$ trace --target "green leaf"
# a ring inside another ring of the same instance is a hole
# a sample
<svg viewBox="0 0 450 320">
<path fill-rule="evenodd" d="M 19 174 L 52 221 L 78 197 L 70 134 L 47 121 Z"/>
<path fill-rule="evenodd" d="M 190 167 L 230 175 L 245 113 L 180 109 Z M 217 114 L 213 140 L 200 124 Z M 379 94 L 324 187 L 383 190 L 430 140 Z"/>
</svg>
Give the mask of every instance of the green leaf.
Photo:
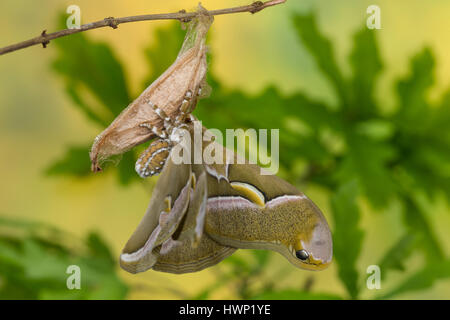
<svg viewBox="0 0 450 320">
<path fill-rule="evenodd" d="M 144 52 L 147 61 L 151 71 L 144 83 L 144 89 L 148 86 L 160 76 L 175 60 L 184 40 L 185 31 L 183 31 L 179 22 L 171 22 L 163 27 L 156 29 L 152 38 L 152 44 L 147 47 Z"/>
<path fill-rule="evenodd" d="M 91 120 L 95 123 L 103 127 L 107 127 L 108 126 L 108 122 L 95 112 L 93 107 L 88 105 L 84 100 L 77 89 L 75 88 L 78 87 L 74 84 L 69 83 L 66 87 L 66 91 L 69 96 L 73 101 L 78 108 Z"/>
<path fill-rule="evenodd" d="M 91 172 L 91 165 L 90 161 L 89 154 L 90 147 L 86 146 L 73 146 L 68 148 L 66 155 L 60 160 L 54 163 L 46 169 L 46 174 L 51 175 L 68 175 L 82 177 L 89 175 Z"/>
<path fill-rule="evenodd" d="M 353 74 L 351 82 L 354 99 L 352 106 L 355 112 L 363 115 L 366 117 L 376 113 L 376 104 L 374 100 L 374 89 L 376 80 L 382 68 L 382 64 L 375 36 L 376 32 L 364 27 L 361 31 L 357 32 L 354 37 L 354 46 L 350 56 L 350 63 L 352 68 Z"/>
<path fill-rule="evenodd" d="M 430 121 L 427 122 L 426 131 L 428 135 L 446 143 L 447 145 L 450 144 L 450 130 L 448 130 L 448 125 L 450 122 L 450 89 L 447 89 L 442 98 L 440 102 L 436 107 L 431 110 Z"/>
<path fill-rule="evenodd" d="M 213 93 L 210 98 L 201 100 L 194 113 L 199 119 L 203 121 L 204 125 L 210 128 L 216 128 L 222 130 L 239 127 L 244 128 L 280 128 L 282 121 L 283 109 L 283 101 L 278 90 L 272 87 L 268 88 L 258 95 L 250 96 L 238 90 L 229 91 L 224 88 L 221 87 L 217 88 L 213 88 Z M 258 112 L 258 117 L 255 117 L 255 112 Z"/>
<path fill-rule="evenodd" d="M 376 141 L 364 135 L 357 134 L 351 129 L 346 131 L 346 138 L 348 146 L 347 151 L 342 160 L 335 175 L 336 179 L 342 183 L 356 178 L 363 191 L 374 206 L 381 207 L 385 206 L 395 193 L 396 189 L 395 185 L 388 167 L 389 163 L 395 156 L 395 149 L 385 142 Z"/>
<path fill-rule="evenodd" d="M 90 146 L 76 146 L 74 147 L 69 147 L 65 156 L 60 160 L 55 162 L 46 169 L 46 175 L 66 175 L 78 177 L 85 177 L 91 175 L 91 165 L 89 155 Z M 128 152 L 120 157 L 120 162 L 115 162 L 118 175 L 118 180 L 120 184 L 125 185 L 137 180 L 138 176 L 134 169 L 134 164 L 136 160 L 133 152 Z"/>
<path fill-rule="evenodd" d="M 335 89 L 337 94 L 341 101 L 341 104 L 345 107 L 349 105 L 348 92 L 347 84 L 335 60 L 334 54 L 331 42 L 320 32 L 317 26 L 316 18 L 314 14 L 308 14 L 304 15 L 296 14 L 293 19 L 295 30 L 302 42 L 310 52 L 316 61 L 319 68 L 322 72 L 331 82 Z"/>
<path fill-rule="evenodd" d="M 403 236 L 387 251 L 379 264 L 380 269 L 383 270 L 382 277 L 384 278 L 388 272 L 392 270 L 405 271 L 405 263 L 407 259 L 414 251 L 417 246 L 418 242 L 418 238 L 416 234 L 412 233 L 408 233 Z"/>
<path fill-rule="evenodd" d="M 289 167 L 300 157 L 308 159 L 315 162 L 324 163 L 330 162 L 330 152 L 319 138 L 320 130 L 326 127 L 335 128 L 340 128 L 340 122 L 332 112 L 324 105 L 308 98 L 302 94 L 296 94 L 289 97 L 283 96 L 275 87 L 269 87 L 256 95 L 249 95 L 237 90 L 228 90 L 212 81 L 213 85 L 212 95 L 207 99 L 201 100 L 194 113 L 203 123 L 207 128 L 219 128 L 224 135 L 226 128 L 245 128 L 263 129 L 280 128 L 279 147 L 283 155 L 280 159 L 281 165 Z M 303 130 L 298 130 L 294 127 L 299 124 L 304 126 Z"/>
<path fill-rule="evenodd" d="M 108 44 L 92 40 L 82 32 L 66 38 L 61 38 L 54 41 L 58 49 L 58 55 L 52 64 L 55 71 L 62 75 L 66 83 L 66 91 L 78 108 L 92 121 L 104 128 L 130 103 L 131 99 L 128 90 L 123 67 L 111 48 Z M 46 172 L 51 175 L 59 175 L 88 176 L 90 172 L 89 147 L 70 147 L 63 159 L 50 166 Z M 120 183 L 125 185 L 131 182 L 136 176 L 133 171 L 134 165 L 134 158 L 131 153 L 123 156 L 124 162 L 118 165 L 119 179 Z M 97 100 L 94 102 L 86 98 L 87 93 Z"/>
<path fill-rule="evenodd" d="M 252 250 L 252 254 L 255 259 L 256 265 L 260 268 L 264 267 L 269 261 L 270 255 L 270 251 L 264 250 Z"/>
<path fill-rule="evenodd" d="M 88 106 L 80 100 L 83 95 L 81 90 L 85 88 L 111 113 L 108 119 L 101 119 L 108 122 L 112 120 L 112 116 L 117 116 L 130 102 L 126 81 L 123 68 L 121 64 L 108 44 L 91 40 L 83 33 L 79 33 L 70 36 L 57 39 L 53 41 L 58 50 L 58 57 L 54 60 L 53 65 L 54 69 L 65 78 L 68 89 L 75 103 L 80 106 L 81 110 L 89 110 Z M 91 110 L 85 113 L 90 119 L 95 111 Z"/>
<path fill-rule="evenodd" d="M 250 274 L 252 270 L 252 268 L 251 264 L 248 260 L 238 255 L 235 254 L 231 256 L 224 260 L 224 263 L 227 264 L 232 267 L 232 270 L 235 275 Z"/>
<path fill-rule="evenodd" d="M 387 293 L 379 297 L 379 299 L 387 299 L 412 291 L 423 290 L 432 287 L 437 280 L 446 279 L 450 278 L 450 260 L 444 260 L 437 263 L 429 263 L 423 268 L 419 271 L 409 277 L 398 286 Z"/>
<path fill-rule="evenodd" d="M 435 143 L 435 141 L 428 141 L 428 143 L 418 143 L 413 154 L 407 159 L 403 165 L 403 168 L 411 180 L 411 190 L 419 191 L 420 190 L 427 195 L 429 199 L 434 200 L 443 190 L 448 198 L 450 195 L 450 144 L 446 147 L 440 143 Z"/>
<path fill-rule="evenodd" d="M 86 240 L 76 239 L 68 233 L 40 223 L 9 219 L 2 217 L 0 221 L 0 271 L 2 282 L 0 286 L 0 298 L 9 299 L 124 299 L 129 289 L 116 274 L 116 263 L 112 256 L 107 244 L 103 241 L 99 235 L 91 233 Z M 79 267 L 81 271 L 81 290 L 68 290 L 66 282 L 69 276 L 67 269 L 71 264 Z M 85 249 L 74 249 L 73 244 L 78 241 Z"/>
<path fill-rule="evenodd" d="M 360 215 L 356 200 L 358 193 L 358 187 L 356 182 L 352 181 L 339 187 L 335 194 L 331 198 L 331 203 L 334 223 L 333 242 L 335 260 L 338 266 L 338 275 L 345 286 L 349 295 L 353 299 L 357 298 L 359 293 L 358 276 L 356 265 L 361 249 L 364 233 L 359 226 Z"/>
<path fill-rule="evenodd" d="M 115 260 L 108 246 L 99 234 L 95 232 L 90 232 L 92 233 L 89 233 L 86 240 L 86 244 L 91 251 L 92 255 L 105 260 L 111 262 L 111 266 L 114 266 L 115 262 Z"/>
<path fill-rule="evenodd" d="M 430 113 L 427 101 L 426 100 L 428 92 L 434 82 L 434 74 L 433 72 L 435 63 L 434 58 L 430 49 L 426 48 L 414 57 L 411 62 L 411 74 L 397 83 L 397 89 L 399 97 L 400 106 L 396 116 L 396 120 L 399 127 L 406 132 L 420 132 L 424 119 L 428 118 Z"/>
<path fill-rule="evenodd" d="M 296 290 L 290 289 L 285 289 L 285 290 L 265 292 L 255 296 L 251 299 L 256 300 L 341 300 L 342 298 L 337 295 L 325 293 L 314 293 Z"/>
<path fill-rule="evenodd" d="M 46 249 L 34 240 L 25 240 L 23 243 L 22 267 L 26 277 L 32 280 L 53 281 L 58 283 L 65 284 L 66 278 L 67 278 L 66 269 L 68 267 L 69 263 L 64 256 L 47 254 Z"/>
<path fill-rule="evenodd" d="M 14 267 L 21 267 L 22 263 L 22 258 L 21 256 L 13 246 L 8 241 L 4 241 L 7 239 L 3 239 L 0 243 L 0 260 L 3 264 L 7 264 Z"/>
<path fill-rule="evenodd" d="M 137 181 L 136 180 L 140 179 L 136 172 L 135 171 L 135 164 L 136 160 L 133 152 L 131 151 L 124 154 L 123 155 L 121 160 L 118 166 L 119 181 L 121 185 L 126 185 L 133 181 L 133 180 Z"/>
<path fill-rule="evenodd" d="M 415 199 L 405 198 L 404 200 L 405 206 L 403 210 L 405 224 L 416 234 L 420 237 L 419 239 L 419 243 L 428 261 L 438 263 L 444 259 L 445 259 L 445 255 L 441 247 L 440 242 L 435 233 L 427 218 L 420 208 L 419 208 L 415 202 Z"/>
</svg>

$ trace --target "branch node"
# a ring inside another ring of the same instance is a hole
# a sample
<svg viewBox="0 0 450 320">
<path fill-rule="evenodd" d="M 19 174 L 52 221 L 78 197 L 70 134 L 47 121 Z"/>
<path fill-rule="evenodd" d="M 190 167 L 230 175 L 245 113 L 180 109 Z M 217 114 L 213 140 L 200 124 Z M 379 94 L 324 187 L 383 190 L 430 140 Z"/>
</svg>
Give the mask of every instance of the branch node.
<svg viewBox="0 0 450 320">
<path fill-rule="evenodd" d="M 256 1 L 251 4 L 252 8 L 248 11 L 253 14 L 258 12 L 264 8 L 264 3 L 261 1 Z"/>
<path fill-rule="evenodd" d="M 108 17 L 103 20 L 107 23 L 107 25 L 114 29 L 117 29 L 118 28 L 118 24 L 115 18 L 113 17 Z"/>
<path fill-rule="evenodd" d="M 49 40 L 45 40 L 46 36 L 47 36 L 46 31 L 48 30 L 43 30 L 41 33 L 41 37 L 42 37 L 45 39 L 41 42 L 43 47 L 44 48 L 48 47 L 47 46 L 50 42 Z"/>
<path fill-rule="evenodd" d="M 191 21 L 193 19 L 189 18 L 183 17 L 178 20 L 183 23 L 187 23 Z M 177 13 L 184 14 L 188 12 L 184 9 L 181 10 Z"/>
</svg>

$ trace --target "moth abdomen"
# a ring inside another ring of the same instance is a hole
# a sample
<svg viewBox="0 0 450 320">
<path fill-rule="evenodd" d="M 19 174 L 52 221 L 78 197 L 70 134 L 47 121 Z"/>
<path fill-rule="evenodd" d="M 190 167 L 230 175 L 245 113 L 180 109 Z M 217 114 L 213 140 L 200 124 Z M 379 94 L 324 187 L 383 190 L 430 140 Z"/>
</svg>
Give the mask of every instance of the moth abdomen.
<svg viewBox="0 0 450 320">
<path fill-rule="evenodd" d="M 157 139 L 151 143 L 149 147 L 144 151 L 136 162 L 135 169 L 139 176 L 143 178 L 159 174 L 162 170 L 167 159 L 170 153 L 171 145 L 169 141 L 165 139 Z"/>
</svg>

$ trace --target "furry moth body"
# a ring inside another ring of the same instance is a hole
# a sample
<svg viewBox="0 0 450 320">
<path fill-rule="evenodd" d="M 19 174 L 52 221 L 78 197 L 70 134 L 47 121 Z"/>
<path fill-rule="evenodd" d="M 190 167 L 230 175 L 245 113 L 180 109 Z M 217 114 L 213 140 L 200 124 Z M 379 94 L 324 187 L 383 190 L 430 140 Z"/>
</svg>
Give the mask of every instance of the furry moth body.
<svg viewBox="0 0 450 320">
<path fill-rule="evenodd" d="M 175 165 L 169 158 L 155 187 L 146 215 L 126 245 L 121 256 L 121 267 L 133 273 L 151 269 L 173 273 L 195 272 L 218 263 L 238 249 L 251 248 L 273 250 L 283 255 L 290 262 L 299 268 L 311 270 L 320 270 L 328 266 L 332 258 L 332 243 L 331 234 L 324 216 L 312 201 L 290 184 L 275 176 L 260 174 L 260 167 L 249 164 L 237 164 L 193 165 L 185 164 Z M 161 236 L 162 229 L 171 231 Z M 172 202 L 167 207 L 167 198 Z"/>
</svg>

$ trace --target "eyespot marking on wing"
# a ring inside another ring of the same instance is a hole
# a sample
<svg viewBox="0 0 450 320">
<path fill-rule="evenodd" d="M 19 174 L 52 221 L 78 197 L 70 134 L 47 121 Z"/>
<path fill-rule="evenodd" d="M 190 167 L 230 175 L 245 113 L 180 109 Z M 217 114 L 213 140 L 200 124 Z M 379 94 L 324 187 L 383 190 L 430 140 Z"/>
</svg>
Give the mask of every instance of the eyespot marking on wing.
<svg viewBox="0 0 450 320">
<path fill-rule="evenodd" d="M 265 199 L 264 195 L 259 189 L 252 185 L 247 183 L 241 182 L 230 182 L 230 186 L 234 189 L 240 192 L 248 199 L 254 203 L 261 207 L 265 207 Z"/>
</svg>

